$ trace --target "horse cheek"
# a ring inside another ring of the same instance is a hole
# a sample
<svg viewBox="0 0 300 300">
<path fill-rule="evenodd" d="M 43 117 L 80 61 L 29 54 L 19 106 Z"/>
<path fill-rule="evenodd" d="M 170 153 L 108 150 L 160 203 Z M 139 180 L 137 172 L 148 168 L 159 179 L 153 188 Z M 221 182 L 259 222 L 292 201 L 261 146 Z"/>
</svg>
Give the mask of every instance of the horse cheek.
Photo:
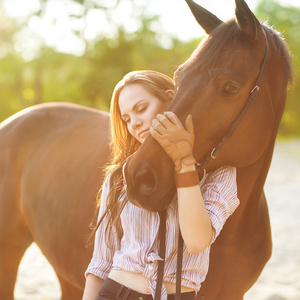
<svg viewBox="0 0 300 300">
<path fill-rule="evenodd" d="M 272 103 L 268 96 L 269 95 L 261 95 L 255 99 L 250 108 L 237 128 L 221 152 L 220 157 L 223 163 L 237 167 L 243 167 L 248 166 L 255 162 L 262 154 L 266 150 L 274 130 L 274 112 Z"/>
</svg>

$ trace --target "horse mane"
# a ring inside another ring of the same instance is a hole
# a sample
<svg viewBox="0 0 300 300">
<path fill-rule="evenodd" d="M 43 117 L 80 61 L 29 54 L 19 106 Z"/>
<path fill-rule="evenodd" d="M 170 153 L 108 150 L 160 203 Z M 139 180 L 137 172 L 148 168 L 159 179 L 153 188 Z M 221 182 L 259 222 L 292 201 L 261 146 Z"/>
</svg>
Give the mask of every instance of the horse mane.
<svg viewBox="0 0 300 300">
<path fill-rule="evenodd" d="M 216 65 L 218 57 L 225 47 L 232 45 L 235 43 L 243 44 L 247 47 L 249 42 L 234 19 L 228 21 L 223 23 L 217 27 L 205 38 L 201 42 L 191 55 L 177 70 L 174 75 L 175 83 L 177 87 L 182 78 L 188 74 L 193 74 L 195 70 L 198 72 L 202 69 L 212 68 Z M 261 23 L 262 26 L 266 34 L 268 40 L 273 42 L 283 59 L 286 66 L 286 74 L 289 84 L 292 84 L 294 80 L 294 74 L 290 51 L 284 39 L 280 33 L 266 23 Z"/>
<path fill-rule="evenodd" d="M 276 47 L 283 59 L 284 63 L 286 66 L 286 74 L 288 81 L 288 83 L 292 86 L 294 82 L 295 76 L 293 65 L 291 57 L 291 53 L 287 44 L 282 34 L 274 28 L 265 22 L 262 25 L 265 31 L 268 40 L 273 41 Z"/>
</svg>

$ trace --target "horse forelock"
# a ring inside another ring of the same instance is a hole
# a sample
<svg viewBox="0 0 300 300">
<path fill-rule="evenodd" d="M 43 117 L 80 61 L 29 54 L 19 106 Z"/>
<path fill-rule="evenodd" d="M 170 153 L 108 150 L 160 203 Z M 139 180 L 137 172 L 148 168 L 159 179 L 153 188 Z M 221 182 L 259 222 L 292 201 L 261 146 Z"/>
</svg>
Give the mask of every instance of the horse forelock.
<svg viewBox="0 0 300 300">
<path fill-rule="evenodd" d="M 198 72 L 202 70 L 208 70 L 212 68 L 216 65 L 218 65 L 218 59 L 223 50 L 227 47 L 232 45 L 236 41 L 241 39 L 241 31 L 233 18 L 232 20 L 221 24 L 213 30 L 213 32 L 202 40 L 198 46 L 193 52 L 189 58 L 176 70 L 175 75 L 175 82 L 177 87 L 182 78 L 190 74 L 194 73 L 194 71 Z"/>
</svg>

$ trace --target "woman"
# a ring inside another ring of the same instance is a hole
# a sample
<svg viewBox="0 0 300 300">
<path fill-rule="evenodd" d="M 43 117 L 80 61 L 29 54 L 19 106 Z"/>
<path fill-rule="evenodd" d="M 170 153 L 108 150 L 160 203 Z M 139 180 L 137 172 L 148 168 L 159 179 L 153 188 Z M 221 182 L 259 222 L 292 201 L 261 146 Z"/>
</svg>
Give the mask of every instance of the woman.
<svg viewBox="0 0 300 300">
<path fill-rule="evenodd" d="M 210 245 L 216 239 L 226 220 L 234 211 L 239 203 L 237 196 L 235 167 L 223 167 L 206 175 L 205 179 L 200 183 L 195 167 L 193 151 L 194 136 L 192 118 L 188 116 L 184 127 L 173 112 L 165 112 L 174 94 L 174 82 L 164 74 L 152 71 L 136 71 L 128 74 L 118 83 L 114 91 L 111 104 L 111 145 L 113 156 L 112 164 L 107 170 L 105 182 L 102 189 L 101 203 L 95 241 L 93 257 L 86 271 L 86 283 L 83 300 L 106 299 L 152 299 L 155 293 L 158 261 L 161 259 L 158 254 L 158 237 L 159 218 L 158 213 L 146 211 L 131 204 L 127 199 L 123 182 L 122 169 L 127 157 L 135 152 L 150 133 L 157 140 L 174 162 L 177 194 L 167 209 L 167 234 L 165 264 L 161 299 L 170 299 L 175 292 L 177 241 L 179 227 L 184 241 L 182 272 L 182 299 L 194 299 L 208 271 Z"/>
</svg>

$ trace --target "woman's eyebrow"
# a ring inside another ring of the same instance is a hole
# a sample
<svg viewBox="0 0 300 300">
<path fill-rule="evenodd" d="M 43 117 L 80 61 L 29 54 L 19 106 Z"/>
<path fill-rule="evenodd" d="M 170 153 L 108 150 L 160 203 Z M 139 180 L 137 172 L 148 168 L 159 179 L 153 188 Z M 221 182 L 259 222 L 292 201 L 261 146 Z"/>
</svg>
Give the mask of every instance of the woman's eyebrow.
<svg viewBox="0 0 300 300">
<path fill-rule="evenodd" d="M 135 110 L 138 105 L 142 102 L 146 100 L 144 99 L 139 100 L 137 103 L 135 103 L 131 110 Z M 121 117 L 128 115 L 127 113 L 123 114 L 122 113 Z"/>
</svg>

